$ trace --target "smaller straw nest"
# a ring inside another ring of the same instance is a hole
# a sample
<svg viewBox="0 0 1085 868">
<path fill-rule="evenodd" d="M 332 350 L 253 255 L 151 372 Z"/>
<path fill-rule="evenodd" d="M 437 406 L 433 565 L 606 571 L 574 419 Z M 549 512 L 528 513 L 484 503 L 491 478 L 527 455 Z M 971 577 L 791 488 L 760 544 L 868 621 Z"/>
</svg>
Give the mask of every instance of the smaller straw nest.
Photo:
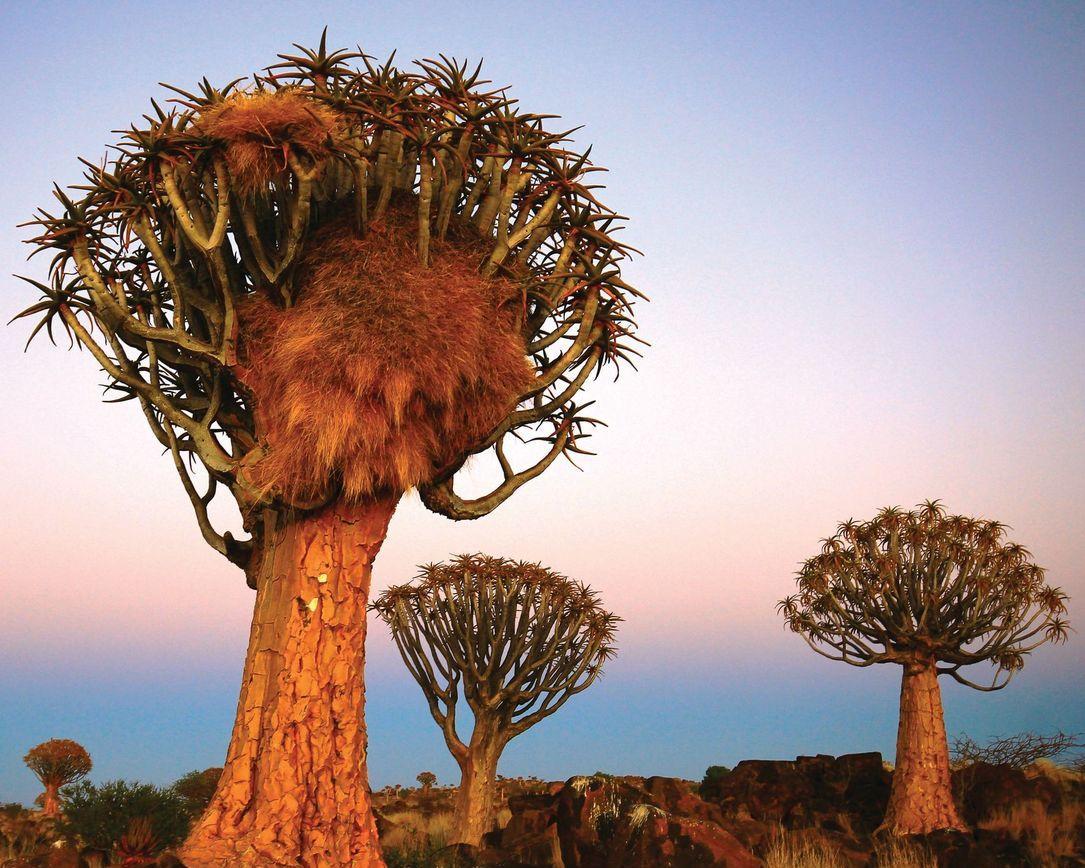
<svg viewBox="0 0 1085 868">
<path fill-rule="evenodd" d="M 336 111 L 287 87 L 277 91 L 239 92 L 203 110 L 195 122 L 195 127 L 199 132 L 225 143 L 225 157 L 234 187 L 244 194 L 263 192 L 272 181 L 287 175 L 289 154 L 300 154 L 312 164 L 320 163 L 329 157 L 342 131 L 342 125 Z"/>
<path fill-rule="evenodd" d="M 254 399 L 258 429 L 267 451 L 246 467 L 247 482 L 262 490 L 273 490 L 296 502 L 324 496 L 332 479 L 341 482 L 343 497 L 355 501 L 390 492 L 402 493 L 433 478 L 484 439 L 515 406 L 534 378 L 520 329 L 521 289 L 511 280 L 484 278 L 477 268 L 487 247 L 481 238 L 462 227 L 434 246 L 430 267 L 419 265 L 415 249 L 416 197 L 398 193 L 385 216 L 359 238 L 346 217 L 332 218 L 309 237 L 296 274 L 297 304 L 284 310 L 262 294 L 251 295 L 239 308 L 242 363 L 237 372 Z"/>
</svg>

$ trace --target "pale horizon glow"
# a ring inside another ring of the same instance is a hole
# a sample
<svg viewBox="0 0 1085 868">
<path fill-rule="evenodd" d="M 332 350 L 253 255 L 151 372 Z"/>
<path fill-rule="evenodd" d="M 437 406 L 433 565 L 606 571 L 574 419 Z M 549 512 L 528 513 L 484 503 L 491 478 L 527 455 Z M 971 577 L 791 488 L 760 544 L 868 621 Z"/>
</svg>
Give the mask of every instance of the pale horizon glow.
<svg viewBox="0 0 1085 868">
<path fill-rule="evenodd" d="M 78 183 L 77 155 L 93 159 L 170 84 L 228 80 L 266 65 L 294 42 L 315 43 L 325 23 L 332 42 L 407 61 L 440 53 L 485 61 L 484 70 L 531 111 L 557 113 L 608 171 L 604 201 L 631 217 L 626 240 L 643 251 L 626 276 L 653 299 L 637 311 L 649 348 L 640 370 L 590 387 L 604 420 L 581 471 L 557 464 L 484 520 L 458 524 L 428 513 L 412 494 L 400 505 L 375 568 L 374 590 L 411 577 L 417 564 L 472 550 L 539 561 L 594 586 L 622 618 L 618 653 L 602 681 L 508 748 L 501 772 L 554 779 L 597 770 L 699 777 L 711 763 L 894 748 L 899 672 L 889 666 L 860 670 L 820 659 L 783 627 L 773 606 L 792 589 L 795 569 L 842 520 L 940 497 L 951 511 L 1001 519 L 1070 596 L 1070 623 L 1085 630 L 1085 236 L 1085 9 L 1071 4 L 912 6 L 892 4 L 474 4 L 468 16 L 447 5 L 315 3 L 258 16 L 254 6 L 202 3 L 37 3 L 9 12 L 2 42 L 5 196 L 0 203 L 0 271 L 42 278 L 43 257 L 26 264 L 21 223 L 50 201 L 51 182 Z M 76 738 L 92 753 L 96 782 L 120 776 L 167 784 L 188 770 L 221 764 L 232 721 L 253 598 L 240 573 L 202 543 L 185 494 L 134 406 L 101 403 L 101 374 L 88 356 L 37 340 L 25 354 L 26 321 L 0 329 L 6 405 L 0 426 L 5 472 L 0 662 L 0 801 L 31 801 L 39 790 L 20 758 L 47 737 Z M 1085 731 L 1085 646 L 1076 632 L 1065 646 L 1040 649 L 1006 690 L 989 696 L 945 683 L 948 731 L 982 738 L 1024 731 Z M 454 783 L 453 762 L 382 626 L 371 621 L 367 673 L 372 785 L 411 781 L 423 767 Z M 4 321 L 36 300 L 29 286 L 6 278 Z"/>
</svg>

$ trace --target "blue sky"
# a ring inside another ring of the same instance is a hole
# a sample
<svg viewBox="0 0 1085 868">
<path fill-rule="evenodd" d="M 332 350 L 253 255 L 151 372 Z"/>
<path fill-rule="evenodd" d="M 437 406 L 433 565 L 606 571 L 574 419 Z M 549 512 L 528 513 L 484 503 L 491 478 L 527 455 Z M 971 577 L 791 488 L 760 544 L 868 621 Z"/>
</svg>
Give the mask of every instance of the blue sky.
<svg viewBox="0 0 1085 868">
<path fill-rule="evenodd" d="M 898 672 L 862 671 L 818 659 L 782 628 L 772 606 L 789 591 L 795 567 L 841 519 L 938 496 L 953 510 L 1003 519 L 1074 599 L 1085 596 L 1085 291 L 1085 7 L 1073 3 L 269 4 L 28 3 L 8 12 L 0 39 L 5 195 L 0 202 L 0 272 L 40 275 L 41 264 L 26 265 L 19 223 L 48 201 L 51 182 L 78 180 L 77 155 L 98 158 L 116 130 L 145 111 L 161 80 L 187 87 L 204 75 L 221 82 L 263 67 L 294 42 L 315 43 L 327 23 L 330 42 L 408 60 L 442 53 L 476 59 L 530 111 L 558 113 L 609 171 L 606 201 L 631 218 L 627 240 L 645 252 L 627 274 L 654 299 L 639 312 L 651 349 L 641 372 L 596 389 L 605 428 L 583 473 L 557 466 L 484 521 L 462 526 L 429 514 L 414 500 L 401 505 L 374 574 L 376 587 L 411 576 L 413 565 L 469 549 L 540 560 L 591 583 L 624 619 L 620 653 L 603 681 L 508 748 L 502 772 L 551 778 L 603 770 L 699 776 L 709 763 L 874 749 L 893 752 Z M 132 408 L 101 405 L 98 373 L 86 356 L 37 345 L 23 354 L 24 327 L 0 329 L 7 411 L 0 420 L 5 468 L 0 667 L 0 799 L 32 800 L 37 788 L 20 757 L 46 737 L 74 737 L 92 750 L 97 780 L 121 776 L 167 783 L 186 770 L 221 763 L 231 723 L 252 601 L 240 575 L 201 543 L 182 491 Z M 981 737 L 1027 730 L 1085 730 L 1084 652 L 1077 633 L 1066 647 L 1041 650 L 1006 692 L 988 696 L 945 685 L 948 730 Z M 376 626 L 368 644 L 372 783 L 408 782 L 424 766 L 451 782 L 453 763 L 385 634 Z M 2 297 L 5 320 L 33 300 L 13 278 Z"/>
</svg>

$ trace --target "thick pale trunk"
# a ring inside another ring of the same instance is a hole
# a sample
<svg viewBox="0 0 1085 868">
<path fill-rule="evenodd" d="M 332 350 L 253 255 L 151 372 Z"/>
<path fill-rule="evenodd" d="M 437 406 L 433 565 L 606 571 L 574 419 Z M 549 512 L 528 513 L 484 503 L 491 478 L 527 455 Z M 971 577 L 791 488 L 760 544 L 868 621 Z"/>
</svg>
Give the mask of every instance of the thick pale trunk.
<svg viewBox="0 0 1085 868">
<path fill-rule="evenodd" d="M 42 812 L 45 817 L 56 817 L 60 815 L 59 792 L 59 786 L 54 783 L 46 783 L 44 792 L 42 796 Z"/>
<path fill-rule="evenodd" d="M 453 842 L 479 846 L 483 836 L 494 827 L 496 814 L 496 784 L 497 766 L 503 748 L 503 744 L 495 727 L 491 725 L 476 723 L 467 754 L 460 762 L 461 780 L 456 799 L 453 823 Z"/>
<path fill-rule="evenodd" d="M 396 501 L 386 500 L 353 507 L 334 506 L 296 521 L 267 529 L 257 580 L 257 596 L 235 725 L 222 776 L 210 805 L 192 831 L 180 854 L 187 868 L 218 866 L 308 866 L 324 868 L 383 866 L 372 808 L 367 774 L 363 676 L 366 611 L 373 561 L 384 539 Z"/>
<path fill-rule="evenodd" d="M 966 826 L 959 815 L 952 793 L 948 747 L 938 677 L 933 661 L 922 661 L 905 666 L 902 680 L 896 760 L 889 802 L 883 828 L 895 835 L 913 835 L 948 829 L 965 830 Z"/>
</svg>

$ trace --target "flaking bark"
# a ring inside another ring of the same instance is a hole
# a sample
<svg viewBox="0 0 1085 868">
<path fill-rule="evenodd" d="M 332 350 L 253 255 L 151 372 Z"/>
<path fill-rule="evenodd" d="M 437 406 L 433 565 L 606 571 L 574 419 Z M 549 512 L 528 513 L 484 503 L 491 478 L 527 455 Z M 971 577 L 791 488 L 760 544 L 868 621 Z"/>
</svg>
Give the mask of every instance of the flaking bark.
<svg viewBox="0 0 1085 868">
<path fill-rule="evenodd" d="M 917 835 L 945 829 L 966 830 L 953 798 L 948 747 L 938 677 L 934 661 L 913 662 L 905 666 L 902 679 L 896 761 L 884 827 L 893 835 Z"/>
<path fill-rule="evenodd" d="M 373 561 L 382 543 L 396 502 L 386 499 L 354 507 L 333 506 L 313 516 L 275 526 L 267 533 L 238 712 L 222 777 L 212 801 L 187 840 L 180 856 L 189 868 L 217 866 L 383 866 L 371 804 L 367 772 L 363 674 L 366 610 Z"/>
</svg>

